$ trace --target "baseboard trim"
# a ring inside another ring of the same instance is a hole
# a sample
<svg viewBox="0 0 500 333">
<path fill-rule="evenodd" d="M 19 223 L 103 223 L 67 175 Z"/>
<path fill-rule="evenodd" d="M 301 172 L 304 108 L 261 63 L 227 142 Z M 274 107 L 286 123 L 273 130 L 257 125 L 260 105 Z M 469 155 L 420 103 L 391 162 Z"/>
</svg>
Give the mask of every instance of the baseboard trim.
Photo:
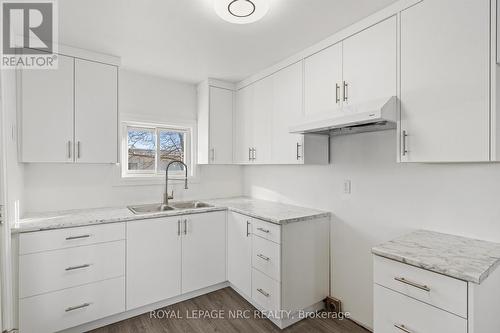
<svg viewBox="0 0 500 333">
<path fill-rule="evenodd" d="M 79 333 L 88 331 L 112 324 L 121 321 L 147 313 L 151 311 L 155 310 L 177 303 L 193 298 L 215 291 L 225 288 L 229 286 L 229 282 L 226 281 L 212 286 L 184 294 L 165 300 L 123 312 L 91 322 L 87 323 L 61 331 L 59 333 Z"/>
</svg>

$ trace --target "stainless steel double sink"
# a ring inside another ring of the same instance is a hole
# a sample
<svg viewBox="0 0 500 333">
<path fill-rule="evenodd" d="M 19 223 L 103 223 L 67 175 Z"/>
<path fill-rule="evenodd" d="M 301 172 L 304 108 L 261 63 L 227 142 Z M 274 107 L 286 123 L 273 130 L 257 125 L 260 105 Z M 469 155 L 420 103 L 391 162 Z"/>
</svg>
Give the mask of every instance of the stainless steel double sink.
<svg viewBox="0 0 500 333">
<path fill-rule="evenodd" d="M 179 210 L 177 211 L 187 210 L 207 208 L 214 207 L 214 206 L 204 202 L 198 201 L 185 201 L 181 202 L 174 202 L 168 205 L 158 204 L 151 204 L 128 206 L 128 209 L 135 214 L 141 214 L 156 213 L 166 211 L 170 211 Z"/>
</svg>

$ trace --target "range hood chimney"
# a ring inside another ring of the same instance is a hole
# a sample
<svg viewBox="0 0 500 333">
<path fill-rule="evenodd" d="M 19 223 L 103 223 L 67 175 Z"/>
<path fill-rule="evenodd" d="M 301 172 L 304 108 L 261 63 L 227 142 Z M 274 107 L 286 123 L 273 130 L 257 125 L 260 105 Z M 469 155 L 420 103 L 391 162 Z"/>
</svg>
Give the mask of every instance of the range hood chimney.
<svg viewBox="0 0 500 333">
<path fill-rule="evenodd" d="M 352 106 L 346 106 L 339 110 L 331 113 L 318 115 L 313 118 L 305 119 L 300 123 L 290 127 L 289 133 L 311 134 L 340 135 L 382 130 L 395 129 L 396 123 L 397 97 L 393 96 L 390 98 Z"/>
</svg>

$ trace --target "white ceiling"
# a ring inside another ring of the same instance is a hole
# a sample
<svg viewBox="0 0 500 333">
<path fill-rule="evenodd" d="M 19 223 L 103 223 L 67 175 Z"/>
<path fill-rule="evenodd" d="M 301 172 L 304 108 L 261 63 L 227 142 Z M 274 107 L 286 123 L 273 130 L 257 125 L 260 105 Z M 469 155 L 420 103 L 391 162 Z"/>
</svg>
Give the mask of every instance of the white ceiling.
<svg viewBox="0 0 500 333">
<path fill-rule="evenodd" d="M 260 21 L 246 25 L 230 24 L 220 19 L 213 10 L 213 0 L 59 0 L 59 43 L 115 55 L 122 57 L 123 68 L 194 83 L 209 77 L 237 81 L 268 67 L 321 40 L 349 25 L 396 1 L 394 0 L 272 0 L 268 14 Z"/>
</svg>

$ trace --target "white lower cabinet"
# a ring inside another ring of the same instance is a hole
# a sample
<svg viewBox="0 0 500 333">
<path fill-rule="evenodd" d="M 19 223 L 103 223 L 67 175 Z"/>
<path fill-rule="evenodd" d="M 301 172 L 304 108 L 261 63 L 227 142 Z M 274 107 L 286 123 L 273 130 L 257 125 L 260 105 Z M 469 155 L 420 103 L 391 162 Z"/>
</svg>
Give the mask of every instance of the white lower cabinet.
<svg viewBox="0 0 500 333">
<path fill-rule="evenodd" d="M 251 296 L 252 288 L 251 278 L 252 270 L 252 218 L 248 217 L 244 215 L 232 212 L 228 212 L 227 239 L 228 258 L 227 262 L 228 274 L 228 281 L 240 292 L 249 297 Z"/>
<path fill-rule="evenodd" d="M 125 311 L 125 223 L 115 223 L 113 224 L 27 233 L 19 234 L 19 327 L 21 333 L 35 333 L 55 332 L 83 324 Z"/>
<path fill-rule="evenodd" d="M 300 320 L 297 312 L 301 310 L 320 310 L 323 306 L 323 300 L 328 296 L 329 224 L 330 219 L 326 217 L 280 225 L 249 217 L 238 213 L 230 212 L 228 219 L 228 279 L 232 286 L 257 308 L 262 311 L 271 311 L 278 317 L 271 319 L 279 328 L 284 328 Z M 279 312 L 284 314 L 287 310 L 292 314 L 279 317 Z"/>
<path fill-rule="evenodd" d="M 183 217 L 184 228 L 182 238 L 182 293 L 186 293 L 220 283 L 226 281 L 226 211 L 202 214 L 194 214 Z"/>
<path fill-rule="evenodd" d="M 142 220 L 127 222 L 127 309 L 132 309 L 164 300 L 186 293 L 226 281 L 226 212 L 216 212 Z"/>
<path fill-rule="evenodd" d="M 127 222 L 127 310 L 150 304 L 179 295 L 181 291 L 181 250 L 180 217 L 160 218 Z"/>
<path fill-rule="evenodd" d="M 484 280 L 480 284 L 472 283 L 375 255 L 374 260 L 374 333 L 490 333 L 499 331 L 500 319 L 497 314 L 500 303 L 500 270 L 495 270 Z"/>
<path fill-rule="evenodd" d="M 34 333 L 55 332 L 76 326 L 102 318 L 125 311 L 125 277 L 119 277 L 121 278 L 111 279 L 45 294 L 38 296 L 21 299 L 19 303 L 19 311 L 20 333 Z"/>
<path fill-rule="evenodd" d="M 456 333 L 467 333 L 467 320 L 458 316 L 421 302 L 386 288 L 379 285 L 375 285 L 374 290 L 374 296 L 376 300 L 375 310 L 375 333 L 382 333 L 441 333 L 445 332 Z"/>
</svg>

